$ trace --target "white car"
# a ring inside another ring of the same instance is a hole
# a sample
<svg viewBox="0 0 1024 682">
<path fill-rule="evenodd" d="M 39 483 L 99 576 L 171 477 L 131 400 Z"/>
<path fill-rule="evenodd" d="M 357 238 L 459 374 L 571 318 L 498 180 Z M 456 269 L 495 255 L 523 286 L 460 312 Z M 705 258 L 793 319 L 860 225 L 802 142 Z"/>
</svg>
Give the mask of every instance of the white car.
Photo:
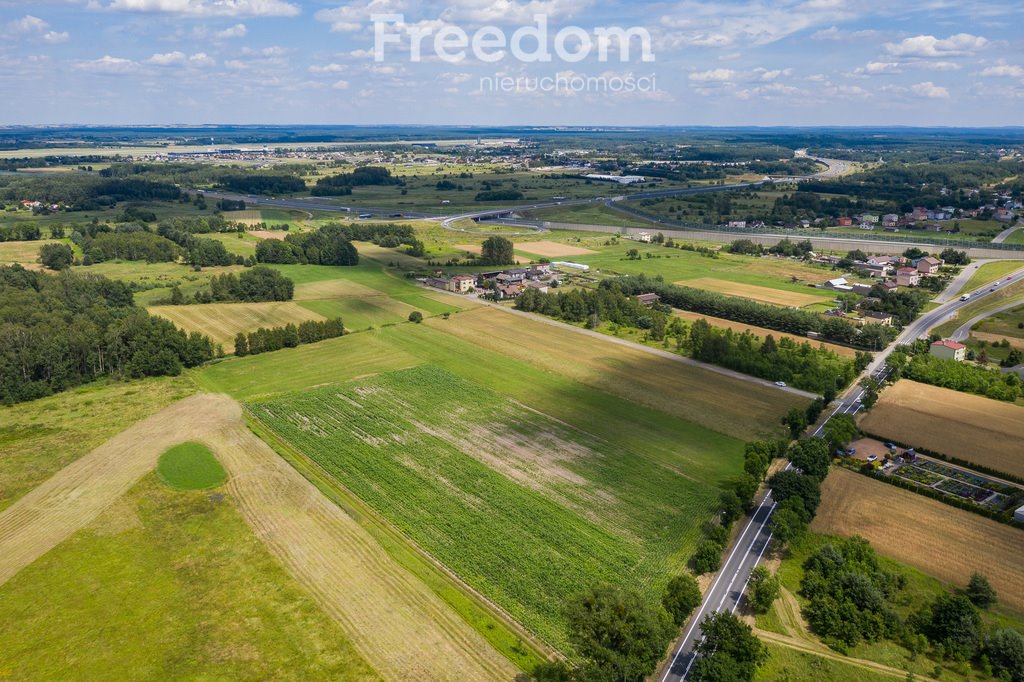
<svg viewBox="0 0 1024 682">
<path fill-rule="evenodd" d="M 873 462 L 877 461 L 878 457 L 874 455 L 871 455 L 867 457 L 867 461 L 869 462 Z"/>
<path fill-rule="evenodd" d="M 785 382 L 781 381 L 778 381 L 774 382 L 776 386 L 782 387 L 786 387 L 787 385 Z"/>
</svg>

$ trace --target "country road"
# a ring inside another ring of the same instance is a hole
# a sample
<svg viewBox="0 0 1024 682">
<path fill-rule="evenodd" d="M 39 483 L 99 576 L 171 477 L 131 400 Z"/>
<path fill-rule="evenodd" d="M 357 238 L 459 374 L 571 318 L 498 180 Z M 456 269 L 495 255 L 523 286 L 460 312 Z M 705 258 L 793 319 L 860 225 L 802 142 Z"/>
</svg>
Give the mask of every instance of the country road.
<svg viewBox="0 0 1024 682">
<path fill-rule="evenodd" d="M 771 537 L 769 523 L 775 504 L 768 491 L 749 516 L 743 531 L 729 549 L 721 568 L 700 606 L 684 627 L 684 635 L 673 646 L 672 653 L 656 678 L 660 682 L 680 682 L 686 679 L 696 658 L 694 647 L 702 637 L 699 624 L 708 613 L 724 610 L 735 611 L 744 592 L 751 572 L 760 560 Z M 968 301 L 952 300 L 921 316 L 903 330 L 893 343 L 876 355 L 857 380 L 838 397 L 812 435 L 820 436 L 829 420 L 840 414 L 855 415 L 860 412 L 865 391 L 859 385 L 860 378 L 869 376 L 883 382 L 890 373 L 885 361 L 896 347 L 927 335 L 929 330 L 945 321 L 962 308 L 995 293 L 1001 287 L 989 285 L 971 296 Z M 1023 268 L 1009 275 L 1015 281 L 1024 275 Z"/>
<path fill-rule="evenodd" d="M 976 315 L 957 328 L 950 337 L 954 341 L 961 342 L 967 339 L 970 335 L 971 329 L 973 325 L 987 318 L 1002 312 L 1016 308 L 1024 305 L 1024 295 L 1010 302 L 995 309 Z"/>
</svg>

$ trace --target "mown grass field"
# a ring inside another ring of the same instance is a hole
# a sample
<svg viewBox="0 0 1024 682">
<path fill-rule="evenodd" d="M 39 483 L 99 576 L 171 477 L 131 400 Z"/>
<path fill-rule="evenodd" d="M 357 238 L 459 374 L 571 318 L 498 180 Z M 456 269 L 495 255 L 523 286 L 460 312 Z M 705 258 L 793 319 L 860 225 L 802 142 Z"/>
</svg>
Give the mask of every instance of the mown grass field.
<svg viewBox="0 0 1024 682">
<path fill-rule="evenodd" d="M 671 468 L 646 451 L 641 433 L 634 436 L 634 449 L 625 449 L 583 429 L 511 401 L 499 393 L 434 366 L 426 365 L 342 385 L 250 404 L 257 418 L 317 463 L 479 591 L 505 609 L 548 642 L 567 651 L 562 604 L 575 593 L 597 582 L 608 581 L 640 588 L 653 602 L 670 576 L 682 568 L 700 535 L 697 520 L 710 518 L 718 501 L 715 488 L 693 478 L 681 459 Z M 705 456 L 729 457 L 705 444 Z"/>
<path fill-rule="evenodd" d="M 617 244 L 598 247 L 599 254 L 574 256 L 573 261 L 590 265 L 592 269 L 604 274 L 646 274 L 650 276 L 662 275 L 665 281 L 700 287 L 709 282 L 714 285 L 706 288 L 718 288 L 740 285 L 765 288 L 791 294 L 804 305 L 831 300 L 829 293 L 810 288 L 808 284 L 819 284 L 833 278 L 848 275 L 822 266 L 811 265 L 786 259 L 743 256 L 719 252 L 718 258 L 709 258 L 694 252 L 620 239 Z M 631 249 L 637 249 L 641 257 L 637 260 L 629 260 L 626 253 Z"/>
<path fill-rule="evenodd" d="M 602 204 L 585 204 L 577 206 L 559 206 L 523 212 L 523 217 L 529 219 L 556 222 L 599 225 L 624 226 L 646 228 L 655 228 L 658 224 L 611 209 Z"/>
<path fill-rule="evenodd" d="M 58 243 L 58 240 L 45 240 L 0 242 L 0 266 L 9 265 L 17 263 L 29 269 L 41 269 L 42 267 L 38 262 L 39 250 L 44 244 Z"/>
<path fill-rule="evenodd" d="M 334 679 L 367 681 L 380 679 L 350 645 L 344 633 L 273 558 L 233 506 L 233 498 L 171 490 L 150 474 L 100 517 L 0 586 L 0 670 L 18 679 L 294 679 Z"/>
<path fill-rule="evenodd" d="M 865 431 L 916 447 L 922 447 L 1017 476 L 1024 476 L 1024 407 L 1013 404 L 902 379 L 883 391 L 878 402 L 860 422 Z"/>
<path fill-rule="evenodd" d="M 803 307 L 827 302 L 832 296 L 815 293 L 806 293 L 814 290 L 808 288 L 806 292 L 784 291 L 769 287 L 740 283 L 711 277 L 675 282 L 681 286 L 688 286 L 717 292 L 727 295 L 750 299 L 757 302 L 786 307 Z"/>
<path fill-rule="evenodd" d="M 166 318 L 187 332 L 197 332 L 207 335 L 216 343 L 222 344 L 226 353 L 234 352 L 234 336 L 240 332 L 250 332 L 262 327 L 279 327 L 311 320 L 322 320 L 324 316 L 295 302 L 280 302 L 200 304 L 172 306 L 156 306 L 148 308 L 149 313 Z"/>
<path fill-rule="evenodd" d="M 156 472 L 159 479 L 173 488 L 184 490 L 203 490 L 217 487 L 226 481 L 227 475 L 224 469 L 206 445 L 194 442 L 187 442 L 173 447 L 163 454 L 158 461 Z"/>
<path fill-rule="evenodd" d="M 0 408 L 0 510 L 5 509 L 22 496 L 74 460 L 84 455 L 115 434 L 194 391 L 194 385 L 185 377 L 156 378 L 127 382 L 95 383 L 35 401 Z"/>
<path fill-rule="evenodd" d="M 973 572 L 984 573 L 999 594 L 1000 604 L 1019 616 L 1024 614 L 1024 592 L 1019 588 L 1024 582 L 1024 568 L 1020 561 L 1020 549 L 1024 542 L 1024 531 L 843 469 L 834 469 L 823 484 L 821 505 L 811 527 L 817 533 L 846 536 L 859 535 L 867 539 L 878 552 L 948 583 L 964 586 Z"/>
<path fill-rule="evenodd" d="M 813 680 L 817 682 L 892 682 L 899 678 L 873 671 L 837 660 L 797 650 L 772 642 L 765 642 L 769 652 L 768 661 L 757 672 L 754 678 L 755 682 L 775 682 L 805 680 Z"/>
</svg>

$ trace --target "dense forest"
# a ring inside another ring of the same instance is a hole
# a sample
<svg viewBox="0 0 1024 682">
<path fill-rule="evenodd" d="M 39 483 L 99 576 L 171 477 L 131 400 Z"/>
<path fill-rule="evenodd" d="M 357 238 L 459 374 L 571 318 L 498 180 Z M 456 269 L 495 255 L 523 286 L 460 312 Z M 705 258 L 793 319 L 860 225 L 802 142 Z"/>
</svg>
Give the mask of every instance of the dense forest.
<svg viewBox="0 0 1024 682">
<path fill-rule="evenodd" d="M 0 401 L 8 404 L 42 397 L 105 376 L 129 378 L 179 374 L 183 367 L 193 367 L 213 358 L 218 351 L 208 337 L 195 333 L 187 334 L 166 320 L 153 316 L 134 305 L 132 293 L 124 283 L 89 274 L 62 273 L 50 275 L 30 271 L 15 265 L 0 268 Z"/>
<path fill-rule="evenodd" d="M 357 265 L 360 258 L 355 247 L 351 242 L 345 229 L 339 225 L 327 225 L 315 231 L 287 235 L 284 240 L 265 239 L 259 242 L 256 249 L 256 260 L 261 263 L 326 265 L 345 266 Z"/>
</svg>

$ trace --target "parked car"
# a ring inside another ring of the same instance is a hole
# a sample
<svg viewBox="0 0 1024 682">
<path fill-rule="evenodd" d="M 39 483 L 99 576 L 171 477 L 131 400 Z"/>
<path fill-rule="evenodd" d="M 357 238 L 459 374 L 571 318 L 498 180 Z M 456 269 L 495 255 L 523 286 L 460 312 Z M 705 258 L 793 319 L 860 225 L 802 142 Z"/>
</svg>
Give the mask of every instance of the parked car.
<svg viewBox="0 0 1024 682">
<path fill-rule="evenodd" d="M 897 449 L 895 444 L 890 442 L 887 442 L 883 445 L 889 450 L 893 450 Z"/>
<path fill-rule="evenodd" d="M 847 456 L 852 456 L 856 454 L 856 449 L 854 448 L 849 448 L 846 452 Z"/>
<path fill-rule="evenodd" d="M 787 385 L 785 382 L 781 381 L 777 381 L 776 380 L 775 385 L 781 387 L 786 387 Z"/>
<path fill-rule="evenodd" d="M 871 455 L 867 457 L 867 461 L 869 462 L 873 462 L 877 461 L 878 457 L 875 455 Z"/>
</svg>

